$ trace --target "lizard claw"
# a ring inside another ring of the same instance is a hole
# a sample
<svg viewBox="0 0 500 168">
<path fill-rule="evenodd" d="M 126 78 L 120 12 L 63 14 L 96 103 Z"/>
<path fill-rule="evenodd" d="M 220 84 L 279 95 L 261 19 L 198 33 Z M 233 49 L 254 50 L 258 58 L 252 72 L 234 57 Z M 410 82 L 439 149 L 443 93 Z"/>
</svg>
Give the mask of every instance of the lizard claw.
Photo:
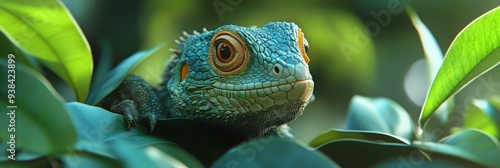
<svg viewBox="0 0 500 168">
<path fill-rule="evenodd" d="M 147 117 L 149 122 L 150 128 L 150 132 L 152 133 L 156 124 L 158 119 L 156 115 L 153 113 L 149 113 L 151 114 L 147 116 L 149 117 Z"/>
<path fill-rule="evenodd" d="M 154 130 L 155 124 L 150 123 L 150 132 L 151 134 Z"/>
<path fill-rule="evenodd" d="M 119 87 L 115 91 L 119 101 L 114 101 L 110 109 L 112 112 L 123 114 L 124 117 L 127 123 L 127 131 L 132 127 L 136 127 L 136 126 L 140 119 L 142 121 L 143 119 L 147 120 L 150 126 L 150 132 L 153 131 L 158 119 L 158 117 L 162 112 L 162 108 L 156 93 L 152 87 L 140 77 L 136 75 L 130 75 L 125 79 Z"/>
<path fill-rule="evenodd" d="M 126 100 L 123 100 L 117 104 L 112 106 L 111 109 L 111 111 L 123 114 L 124 117 L 127 123 L 127 130 L 128 130 L 132 127 L 136 127 L 137 122 L 139 118 L 139 112 L 136 107 L 134 102 L 133 101 L 129 99 L 124 99 Z"/>
</svg>

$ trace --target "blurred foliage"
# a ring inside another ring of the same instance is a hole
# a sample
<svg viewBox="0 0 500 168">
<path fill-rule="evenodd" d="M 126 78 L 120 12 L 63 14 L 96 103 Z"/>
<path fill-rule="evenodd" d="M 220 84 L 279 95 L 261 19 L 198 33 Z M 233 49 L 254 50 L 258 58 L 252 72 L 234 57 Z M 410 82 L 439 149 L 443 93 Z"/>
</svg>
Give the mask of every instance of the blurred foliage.
<svg viewBox="0 0 500 168">
<path fill-rule="evenodd" d="M 285 162 L 292 166 L 350 167 L 385 166 L 406 166 L 417 167 L 440 166 L 490 167 L 497 166 L 500 147 L 498 135 L 500 103 L 498 97 L 490 97 L 498 93 L 500 82 L 495 78 L 499 72 L 498 67 L 483 75 L 457 95 L 454 114 L 445 118 L 447 126 L 431 120 L 429 128 L 421 137 L 419 128 L 415 127 L 422 104 L 413 104 L 404 92 L 403 80 L 411 64 L 424 57 L 424 50 L 437 46 L 427 41 L 435 38 L 441 49 L 447 48 L 455 36 L 471 21 L 500 3 L 496 1 L 475 2 L 462 0 L 450 2 L 423 0 L 410 3 L 434 35 L 422 33 L 422 29 L 417 28 L 419 35 L 404 11 L 403 2 L 394 0 L 376 1 L 241 1 L 164 1 L 158 0 L 136 1 L 65 1 L 47 0 L 52 8 L 37 7 L 35 2 L 0 0 L 14 4 L 32 4 L 13 8 L 20 11 L 50 9 L 60 13 L 66 11 L 65 4 L 77 22 L 66 15 L 62 18 L 46 21 L 52 23 L 71 23 L 69 29 L 60 32 L 74 32 L 81 27 L 85 36 L 74 38 L 51 40 L 51 36 L 42 35 L 56 31 L 31 29 L 56 50 L 72 51 L 83 46 L 60 42 L 68 39 L 81 44 L 88 40 L 96 66 L 92 81 L 94 86 L 86 105 L 72 101 L 86 96 L 72 95 L 73 90 L 59 84 L 65 77 L 52 68 L 56 76 L 40 66 L 34 57 L 47 58 L 38 52 L 45 47 L 30 51 L 25 43 L 18 43 L 12 34 L 19 30 L 3 28 L 0 38 L 1 67 L 6 70 L 7 54 L 12 53 L 19 57 L 17 69 L 19 86 L 18 100 L 23 105 L 18 114 L 19 124 L 18 141 L 17 162 L 7 162 L 6 152 L 0 153 L 0 166 L 18 167 L 29 166 L 101 166 L 112 167 L 135 166 L 187 166 L 191 167 L 216 166 L 282 166 Z M 243 143 L 244 139 L 208 125 L 190 120 L 172 119 L 159 121 L 155 131 L 150 135 L 143 126 L 127 131 L 123 117 L 93 105 L 116 86 L 129 71 L 140 74 L 152 84 L 159 83 L 165 60 L 172 54 L 166 48 L 176 48 L 174 41 L 185 30 L 213 29 L 225 24 L 235 24 L 245 26 L 260 26 L 271 21 L 288 21 L 298 23 L 312 47 L 309 53 L 311 72 L 314 78 L 316 99 L 292 125 L 296 139 L 286 139 L 272 136 L 254 139 Z M 11 19 L 15 21 L 37 22 L 41 18 L 26 11 Z M 453 72 L 461 71 L 453 61 L 464 59 L 450 56 L 442 63 Z M 6 132 L 0 132 L 0 150 L 8 149 Z M 473 52 L 485 47 L 458 46 L 458 51 Z M 74 67 L 78 66 L 62 59 L 53 64 Z M 452 87 L 446 84 L 449 76 L 445 75 L 434 79 L 445 83 L 444 88 Z M 484 73 L 487 68 L 472 73 L 471 80 Z M 426 85 L 426 78 L 412 86 Z M 356 94 L 388 98 L 372 98 L 357 96 Z M 10 11 L 1 3 L 0 12 Z M 486 57 L 489 53 L 483 52 L 475 57 Z M 474 33 L 471 37 L 485 37 L 480 33 Z M 83 53 L 68 53 L 66 58 Z M 7 117 L 1 117 L 2 124 L 8 122 Z M 6 91 L 0 91 L 0 96 L 7 97 Z M 498 42 L 498 37 L 491 37 L 494 43 Z M 0 86 L 7 88 L 7 82 L 2 82 Z M 60 99 L 59 92 L 67 101 Z M 488 66 L 497 62 L 495 58 Z M 3 27 L 9 23 L 0 22 Z M 7 78 L 3 72 L 0 77 Z M 302 143 L 312 140 L 308 145 Z M 91 59 L 87 53 L 85 59 Z M 422 37 L 423 51 L 420 43 Z"/>
</svg>

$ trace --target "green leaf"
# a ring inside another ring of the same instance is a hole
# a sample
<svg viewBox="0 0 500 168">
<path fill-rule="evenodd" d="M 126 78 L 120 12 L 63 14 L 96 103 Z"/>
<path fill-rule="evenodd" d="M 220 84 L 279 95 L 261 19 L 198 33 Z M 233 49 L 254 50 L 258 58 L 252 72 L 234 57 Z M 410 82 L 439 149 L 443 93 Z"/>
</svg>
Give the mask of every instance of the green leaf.
<svg viewBox="0 0 500 168">
<path fill-rule="evenodd" d="M 143 51 L 138 52 L 123 61 L 113 69 L 100 81 L 94 82 L 89 96 L 85 102 L 86 104 L 95 105 L 101 101 L 105 97 L 115 89 L 125 78 L 134 67 L 140 62 L 149 56 L 155 53 L 161 48 L 166 46 L 162 44 L 151 49 Z"/>
<path fill-rule="evenodd" d="M 408 114 L 400 105 L 393 101 L 386 98 L 369 98 L 356 95 L 352 98 L 347 116 L 347 124 L 346 129 L 351 130 L 362 130 L 382 132 L 400 137 L 410 141 L 414 138 L 414 126 L 412 120 Z"/>
<path fill-rule="evenodd" d="M 309 144 L 312 147 L 318 147 L 333 141 L 340 140 L 350 139 L 354 139 L 372 141 L 392 143 L 410 144 L 407 140 L 401 139 L 392 135 L 384 133 L 378 132 L 367 131 L 345 130 L 338 130 L 332 129 L 315 137 Z"/>
<path fill-rule="evenodd" d="M 500 140 L 500 113 L 499 109 L 495 108 L 488 100 L 476 100 L 478 99 L 472 101 L 472 104 L 467 108 L 465 112 L 464 119 L 463 129 L 467 129 L 474 128 L 483 131 L 488 134 Z"/>
<path fill-rule="evenodd" d="M 79 140 L 74 149 L 82 152 L 86 152 L 113 159 L 125 159 L 122 157 L 131 157 L 128 155 L 124 155 L 120 154 L 121 150 L 137 150 L 143 152 L 147 152 L 142 149 L 149 146 L 153 146 L 161 151 L 181 161 L 185 164 L 191 167 L 198 167 L 202 164 L 198 160 L 185 151 L 177 147 L 177 145 L 163 139 L 151 135 L 146 128 L 142 126 L 138 126 L 129 130 L 126 130 L 125 122 L 123 116 L 121 115 L 109 112 L 101 108 L 80 103 L 73 102 L 71 103 L 67 103 L 66 105 L 70 112 L 69 113 L 77 128 Z M 121 147 L 115 144 L 127 144 L 128 149 L 116 149 Z"/>
<path fill-rule="evenodd" d="M 462 161 L 464 160 L 459 161 L 450 159 L 446 159 L 446 156 L 432 158 L 432 161 L 422 160 L 418 160 L 414 159 L 411 155 L 407 158 L 403 157 L 399 157 L 386 160 L 373 166 L 373 167 L 378 168 L 389 168 L 393 167 L 393 168 L 397 167 L 402 168 L 400 167 L 422 168 L 430 168 L 428 167 L 443 168 L 447 167 L 450 168 L 462 168 L 481 167 L 481 165 L 472 162 Z"/>
<path fill-rule="evenodd" d="M 139 126 L 127 131 L 126 128 L 125 121 L 122 115 L 109 112 L 99 107 L 92 106 L 76 102 L 66 103 L 71 119 L 77 128 L 78 138 L 78 142 L 74 148 L 77 150 L 90 152 L 113 158 L 115 156 L 110 151 L 109 147 L 111 143 L 118 140 L 125 141 L 134 142 L 135 147 L 143 147 L 160 143 L 169 143 L 169 142 L 156 137 L 151 137 L 145 127 Z"/>
<path fill-rule="evenodd" d="M 419 123 L 422 130 L 430 117 L 434 112 L 444 101 L 458 92 L 475 79 L 500 63 L 500 30 L 497 28 L 500 27 L 500 7 L 497 7 L 476 19 L 460 32 L 456 37 L 450 46 L 445 56 L 445 59 L 434 80 L 429 91 L 420 115 Z"/>
<path fill-rule="evenodd" d="M 424 51 L 429 71 L 429 76 L 431 80 L 434 78 L 442 64 L 444 56 L 437 42 L 432 34 L 425 24 L 422 22 L 416 12 L 410 7 L 412 6 L 407 5 L 406 10 L 413 24 L 419 35 Z"/>
<path fill-rule="evenodd" d="M 410 146 L 405 144 L 389 143 L 383 143 L 370 141 L 349 139 L 347 140 L 343 140 L 333 141 L 318 148 L 318 150 L 325 154 L 337 163 L 342 167 L 370 167 L 379 162 L 393 158 L 402 157 L 406 159 L 411 155 L 415 158 L 426 160 L 428 160 L 424 153 L 416 148 Z"/>
<path fill-rule="evenodd" d="M 498 166 L 500 155 L 500 147 L 499 142 L 495 139 L 480 131 L 474 130 L 467 130 L 454 134 L 442 140 L 438 143 L 428 142 L 414 142 L 415 146 L 429 151 L 453 156 L 475 162 L 482 165 L 486 167 L 494 167 Z"/>
<path fill-rule="evenodd" d="M 294 140 L 274 137 L 266 137 L 253 140 L 242 144 L 230 150 L 216 161 L 211 167 L 340 167 L 335 163 L 320 153 L 295 142 Z"/>
<path fill-rule="evenodd" d="M 435 167 L 444 163 L 455 163 L 469 167 L 476 167 L 481 166 L 476 163 L 452 156 L 435 153 L 428 154 L 428 151 L 424 151 L 416 147 L 403 144 L 378 142 L 359 140 L 339 140 L 331 142 L 320 147 L 319 150 L 336 162 L 342 167 L 380 167 L 388 162 L 396 160 L 395 166 L 388 166 L 391 167 L 421 167 L 424 165 L 431 165 L 428 167 Z"/>
<path fill-rule="evenodd" d="M 188 167 L 182 163 L 178 160 L 169 155 L 162 152 L 154 147 L 139 148 L 135 147 L 133 143 L 122 141 L 117 141 L 113 143 L 113 148 L 116 152 L 115 153 L 124 164 L 127 167 L 133 168 L 136 167 L 173 167 L 171 168 L 180 167 Z"/>
<path fill-rule="evenodd" d="M 7 60 L 0 59 L 0 69 L 4 70 L 0 76 L 3 80 L 0 84 L 0 95 L 3 99 L 0 102 L 0 107 L 17 106 L 17 108 L 7 108 L 6 110 L 15 111 L 14 115 L 9 115 L 6 111 L 0 119 L 0 123 L 12 124 L 16 131 L 8 132 L 7 128 L 0 130 L 0 138 L 3 143 L 10 140 L 11 133 L 15 134 L 16 149 L 22 149 L 45 154 L 51 154 L 66 151 L 68 146 L 72 146 L 76 142 L 77 138 L 75 128 L 69 117 L 63 104 L 62 98 L 42 75 L 32 70 L 27 68 L 21 64 L 15 64 L 15 103 L 7 104 L 8 91 L 7 70 Z"/>
<path fill-rule="evenodd" d="M 62 161 L 66 168 L 67 167 L 91 167 L 96 168 L 103 167 L 101 168 L 110 167 L 123 167 L 121 163 L 118 161 L 111 158 L 92 153 L 80 151 L 74 151 L 76 152 L 71 152 L 66 154 L 60 155 L 58 158 Z"/>
<path fill-rule="evenodd" d="M 488 115 L 493 119 L 498 127 L 500 127 L 500 96 L 493 96 L 488 99 L 488 103 L 494 108 L 494 111 L 488 111 Z"/>
<path fill-rule="evenodd" d="M 417 13 L 413 9 L 410 5 L 406 5 L 406 10 L 412 22 L 420 37 L 423 48 L 425 55 L 425 59 L 427 63 L 428 71 L 428 80 L 426 84 L 429 89 L 431 82 L 435 77 L 437 75 L 438 71 L 441 66 L 443 62 L 444 57 L 442 52 L 437 42 L 431 32 L 427 27 L 420 19 Z M 454 101 L 451 97 L 450 100 L 443 103 L 436 111 L 436 115 L 439 120 L 441 124 L 445 124 L 447 121 L 450 113 L 452 112 Z"/>
<path fill-rule="evenodd" d="M 153 144 L 155 145 L 151 145 L 164 153 L 165 153 L 171 156 L 180 161 L 187 166 L 191 168 L 204 167 L 206 167 L 192 155 L 186 151 L 182 148 L 177 145 L 165 144 Z"/>
<path fill-rule="evenodd" d="M 0 58 L 8 59 L 9 54 L 11 54 L 15 55 L 16 59 L 16 63 L 20 63 L 25 65 L 39 72 L 41 72 L 41 66 L 33 56 L 27 56 L 27 53 L 20 50 L 9 40 L 5 34 L 0 31 Z"/>
<path fill-rule="evenodd" d="M 0 30 L 18 47 L 38 58 L 41 62 L 69 84 L 73 89 L 79 101 L 83 101 L 86 99 L 90 85 L 93 65 L 90 48 L 81 30 L 70 13 L 60 1 L 56 0 L 35 1 L 29 0 L 3 0 L 0 4 Z"/>
</svg>

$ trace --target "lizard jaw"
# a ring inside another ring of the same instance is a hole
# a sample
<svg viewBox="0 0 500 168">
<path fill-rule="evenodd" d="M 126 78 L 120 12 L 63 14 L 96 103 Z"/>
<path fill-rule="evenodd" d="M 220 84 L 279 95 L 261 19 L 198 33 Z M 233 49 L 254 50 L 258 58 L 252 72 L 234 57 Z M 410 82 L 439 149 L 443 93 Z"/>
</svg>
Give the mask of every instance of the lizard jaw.
<svg viewBox="0 0 500 168">
<path fill-rule="evenodd" d="M 313 79 L 308 79 L 287 83 L 289 82 L 277 83 L 269 86 L 264 83 L 242 84 L 243 85 L 216 84 L 212 85 L 213 89 L 207 91 L 206 99 L 212 105 L 206 104 L 209 106 L 217 107 L 220 115 L 224 117 L 229 117 L 246 113 L 251 113 L 265 111 L 275 106 L 279 106 L 287 104 L 291 102 L 302 102 L 303 105 L 307 104 L 312 96 L 314 85 Z M 270 84 L 275 82 L 266 82 Z M 210 109 L 209 107 L 205 109 Z"/>
</svg>

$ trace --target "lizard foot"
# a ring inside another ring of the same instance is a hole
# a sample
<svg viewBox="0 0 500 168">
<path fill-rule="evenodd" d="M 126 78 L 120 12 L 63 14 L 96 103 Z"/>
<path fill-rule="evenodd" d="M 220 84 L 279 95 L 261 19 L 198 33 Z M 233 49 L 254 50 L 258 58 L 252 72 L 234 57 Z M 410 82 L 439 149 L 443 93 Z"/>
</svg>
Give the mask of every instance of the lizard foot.
<svg viewBox="0 0 500 168">
<path fill-rule="evenodd" d="M 124 99 L 126 100 L 123 100 L 117 104 L 116 104 L 111 107 L 111 111 L 114 111 L 112 112 L 123 114 L 124 117 L 127 123 L 127 130 L 128 130 L 132 127 L 136 127 L 136 125 L 139 119 L 139 112 L 136 107 L 134 102 L 133 101 L 129 99 Z"/>
<path fill-rule="evenodd" d="M 110 111 L 116 113 L 123 114 L 124 117 L 127 123 L 127 130 L 132 127 L 136 127 L 137 123 L 141 121 L 147 120 L 150 128 L 150 132 L 152 132 L 162 111 L 162 108 L 156 92 L 149 84 L 140 77 L 136 75 L 131 75 L 126 78 L 114 92 L 114 95 L 116 95 L 115 100 L 111 105 Z"/>
</svg>

